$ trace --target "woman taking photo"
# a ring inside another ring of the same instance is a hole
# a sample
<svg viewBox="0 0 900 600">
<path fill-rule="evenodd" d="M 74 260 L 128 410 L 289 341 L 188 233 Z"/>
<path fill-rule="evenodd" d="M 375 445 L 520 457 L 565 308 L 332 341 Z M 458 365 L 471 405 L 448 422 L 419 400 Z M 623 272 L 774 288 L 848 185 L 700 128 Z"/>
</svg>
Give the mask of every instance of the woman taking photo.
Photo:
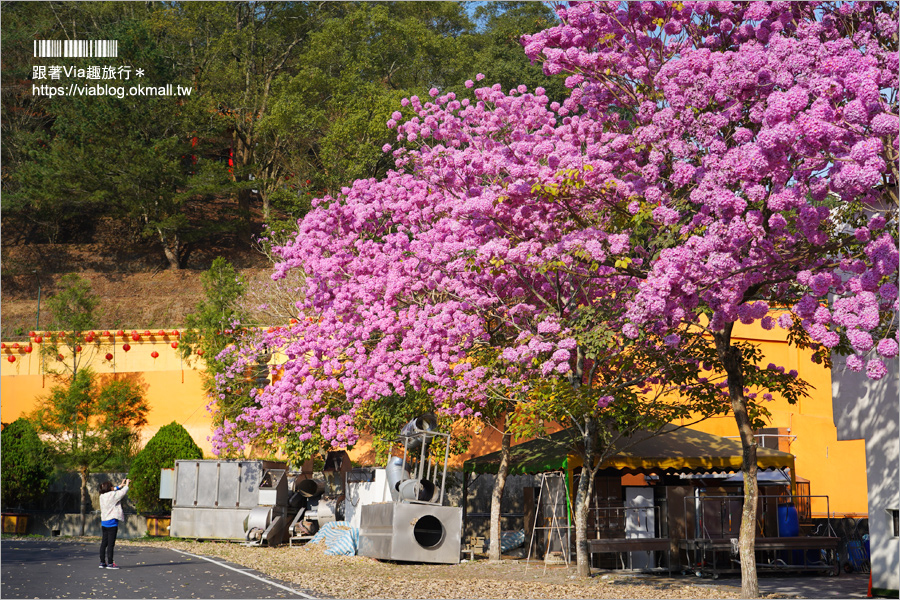
<svg viewBox="0 0 900 600">
<path fill-rule="evenodd" d="M 120 486 L 114 488 L 112 482 L 106 481 L 99 486 L 100 498 L 102 539 L 100 549 L 100 568 L 115 569 L 120 568 L 114 563 L 113 556 L 119 522 L 124 521 L 124 512 L 121 506 L 121 501 L 127 496 L 129 480 L 125 478 Z"/>
</svg>

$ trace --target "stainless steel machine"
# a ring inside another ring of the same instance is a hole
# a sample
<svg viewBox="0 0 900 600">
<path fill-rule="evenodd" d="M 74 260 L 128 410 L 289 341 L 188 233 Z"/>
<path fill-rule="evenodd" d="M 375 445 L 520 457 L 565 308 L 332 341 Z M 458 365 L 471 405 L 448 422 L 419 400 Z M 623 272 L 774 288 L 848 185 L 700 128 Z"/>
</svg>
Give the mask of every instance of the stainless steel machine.
<svg viewBox="0 0 900 600">
<path fill-rule="evenodd" d="M 433 415 L 426 415 L 412 420 L 401 431 L 397 441 L 403 444 L 403 455 L 389 458 L 386 468 L 386 477 L 392 501 L 368 504 L 361 507 L 359 548 L 358 555 L 387 560 L 454 564 L 460 561 L 462 529 L 462 508 L 443 506 L 450 435 L 435 431 L 437 422 Z M 440 485 L 436 483 L 439 467 L 431 452 L 433 440 L 439 437 L 446 441 Z"/>
<path fill-rule="evenodd" d="M 170 535 L 177 537 L 207 539 L 245 540 L 248 522 L 254 510 L 265 506 L 277 516 L 282 516 L 287 508 L 287 491 L 286 464 L 277 462 L 254 460 L 178 460 L 175 464 Z M 253 520 L 259 522 L 259 510 Z"/>
<path fill-rule="evenodd" d="M 345 452 L 328 452 L 322 478 L 313 478 L 311 461 L 298 473 L 289 473 L 285 463 L 259 460 L 179 460 L 175 464 L 173 485 L 164 487 L 172 491 L 160 497 L 172 498 L 170 535 L 177 537 L 243 541 L 251 545 L 276 545 L 293 539 L 307 539 L 327 522 L 343 519 L 344 497 L 346 474 L 350 469 L 350 461 Z"/>
</svg>

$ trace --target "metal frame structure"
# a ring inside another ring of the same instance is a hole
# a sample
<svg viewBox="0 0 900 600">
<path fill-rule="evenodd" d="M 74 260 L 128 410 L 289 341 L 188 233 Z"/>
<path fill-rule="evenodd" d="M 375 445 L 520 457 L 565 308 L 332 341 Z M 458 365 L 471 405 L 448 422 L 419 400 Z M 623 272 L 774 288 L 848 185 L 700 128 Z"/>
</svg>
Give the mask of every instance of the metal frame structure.
<svg viewBox="0 0 900 600">
<path fill-rule="evenodd" d="M 720 575 L 740 573 L 738 537 L 731 537 L 736 531 L 732 514 L 727 508 L 727 503 L 736 503 L 742 506 L 743 498 L 739 496 L 693 495 L 684 498 L 686 514 L 693 510 L 695 528 L 694 537 L 682 540 L 681 548 L 687 552 L 691 567 L 698 576 L 710 576 L 715 579 Z M 804 536 L 786 537 L 781 535 L 773 537 L 756 537 L 755 550 L 757 557 L 757 568 L 759 572 L 811 571 L 838 575 L 840 570 L 838 551 L 839 541 L 838 537 L 814 536 Z M 720 515 L 720 529 L 713 534 L 703 515 L 707 513 L 704 503 L 716 503 L 718 509 L 707 512 Z M 790 500 L 790 496 L 759 495 L 760 506 L 765 506 L 767 500 Z M 810 559 L 810 552 L 818 551 L 817 557 Z M 817 498 L 824 498 L 827 506 L 828 496 L 810 496 Z M 740 514 L 737 514 L 737 529 L 740 525 Z M 731 522 L 729 527 L 725 528 L 725 518 Z M 826 531 L 830 530 L 830 521 Z"/>
<path fill-rule="evenodd" d="M 358 555 L 377 559 L 456 564 L 460 561 L 462 546 L 462 508 L 443 506 L 445 491 L 450 435 L 435 431 L 437 421 L 433 414 L 411 420 L 401 431 L 395 441 L 403 443 L 403 457 L 392 457 L 388 459 L 387 478 L 393 501 L 363 505 L 360 510 L 360 531 Z M 437 475 L 439 466 L 430 452 L 434 438 L 444 438 L 445 452 L 439 495 L 433 482 Z M 418 449 L 414 468 L 408 470 L 410 460 Z"/>
<path fill-rule="evenodd" d="M 571 562 L 571 555 L 572 537 L 571 532 L 572 526 L 568 519 L 571 512 L 571 505 L 568 488 L 566 474 L 558 471 L 540 474 L 541 482 L 536 505 L 542 509 L 548 505 L 552 511 L 550 520 L 551 525 L 538 527 L 537 523 L 540 511 L 535 509 L 535 518 L 526 558 L 526 573 L 530 562 L 535 540 L 535 533 L 539 530 L 548 530 L 548 548 L 545 556 L 544 569 L 545 574 L 547 565 L 546 555 L 550 554 L 549 547 L 552 542 L 553 532 L 557 533 L 557 540 L 563 551 L 564 564 L 568 567 Z M 548 495 L 553 487 L 555 487 L 552 503 L 546 505 L 542 503 L 544 488 L 548 488 Z M 566 514 L 566 526 L 561 525 L 557 513 L 560 506 L 564 507 Z M 559 502 L 560 488 L 562 488 L 564 496 L 563 501 Z M 564 542 L 562 530 L 565 530 L 565 540 Z M 548 484 L 548 479 L 552 480 L 552 484 Z M 563 481 L 555 481 L 559 478 Z"/>
<path fill-rule="evenodd" d="M 450 434 L 428 430 L 406 435 L 402 434 L 397 437 L 404 445 L 402 464 L 406 465 L 410 457 L 409 452 L 411 445 L 421 447 L 416 465 L 415 477 L 404 477 L 408 473 L 403 469 L 401 477 L 401 482 L 409 479 L 433 481 L 433 477 L 437 475 L 438 465 L 433 459 L 430 449 L 432 440 L 437 437 L 445 438 L 445 453 L 440 488 L 440 493 L 437 501 L 413 500 L 409 502 L 442 506 L 445 492 L 447 466 L 449 458 L 450 440 Z M 419 443 L 413 445 L 414 441 Z"/>
</svg>

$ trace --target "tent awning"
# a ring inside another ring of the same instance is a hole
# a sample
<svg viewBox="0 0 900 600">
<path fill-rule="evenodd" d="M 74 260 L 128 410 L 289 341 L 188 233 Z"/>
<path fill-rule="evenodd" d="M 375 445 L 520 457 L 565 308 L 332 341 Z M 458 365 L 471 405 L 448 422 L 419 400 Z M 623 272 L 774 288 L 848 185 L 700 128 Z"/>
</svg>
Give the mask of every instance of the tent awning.
<svg viewBox="0 0 900 600">
<path fill-rule="evenodd" d="M 697 471 L 711 472 L 740 471 L 742 462 L 742 448 L 738 440 L 718 436 L 683 427 L 667 425 L 662 434 L 654 435 L 648 432 L 639 432 L 621 439 L 616 445 L 622 449 L 602 463 L 604 468 L 638 472 L 664 472 Z M 532 474 L 555 470 L 581 467 L 581 460 L 575 451 L 576 438 L 571 430 L 564 430 L 551 435 L 512 446 L 510 474 Z M 757 464 L 760 469 L 781 468 L 794 468 L 794 457 L 790 453 L 759 447 L 757 451 Z M 464 461 L 464 472 L 477 473 L 497 473 L 501 456 L 498 451 Z"/>
</svg>

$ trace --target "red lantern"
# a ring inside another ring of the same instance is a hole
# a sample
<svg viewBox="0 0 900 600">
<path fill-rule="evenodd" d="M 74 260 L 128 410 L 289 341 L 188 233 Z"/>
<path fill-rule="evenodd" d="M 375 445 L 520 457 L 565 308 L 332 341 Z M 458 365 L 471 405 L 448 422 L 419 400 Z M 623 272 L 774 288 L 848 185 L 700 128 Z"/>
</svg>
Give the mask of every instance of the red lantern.
<svg viewBox="0 0 900 600">
<path fill-rule="evenodd" d="M 111 360 L 113 359 L 113 354 L 111 353 L 107 353 L 105 356 L 106 360 L 110 361 Z"/>
<path fill-rule="evenodd" d="M 197 351 L 197 355 L 199 356 L 202 356 L 204 352 L 202 349 L 200 349 Z"/>
<path fill-rule="evenodd" d="M 14 363 L 16 359 L 15 356 L 10 355 L 7 359 L 10 363 Z"/>
<path fill-rule="evenodd" d="M 17 349 L 19 348 L 19 344 L 17 343 L 13 343 L 11 347 L 13 349 Z"/>
<path fill-rule="evenodd" d="M 33 349 L 30 345 L 29 347 L 25 347 L 24 350 L 27 353 L 31 353 Z"/>
<path fill-rule="evenodd" d="M 30 331 L 29 333 L 29 337 L 35 337 L 37 335 L 35 331 Z"/>
<path fill-rule="evenodd" d="M 6 344 L 4 343 L 0 343 L 0 349 L 6 349 Z"/>
<path fill-rule="evenodd" d="M 62 354 L 58 354 L 58 360 L 63 362 L 64 358 Z"/>
<path fill-rule="evenodd" d="M 152 335 L 149 330 L 145 330 L 142 335 L 146 336 L 150 336 Z"/>
<path fill-rule="evenodd" d="M 131 348 L 131 346 L 129 344 L 125 343 L 122 347 L 123 351 L 128 352 Z"/>
<path fill-rule="evenodd" d="M 122 330 L 118 330 L 116 333 L 117 336 L 124 336 L 126 335 L 124 331 Z"/>
<path fill-rule="evenodd" d="M 86 337 L 85 340 L 88 343 L 93 343 L 93 342 L 95 338 L 91 335 L 90 335 Z"/>
<path fill-rule="evenodd" d="M 137 332 L 133 332 L 131 336 L 131 339 L 134 341 L 140 341 L 141 337 Z"/>
<path fill-rule="evenodd" d="M 292 318 L 290 320 L 290 324 L 297 324 L 298 321 L 296 319 Z"/>
<path fill-rule="evenodd" d="M 157 351 L 153 351 L 151 354 L 151 357 L 155 359 L 158 358 L 159 354 Z"/>
<path fill-rule="evenodd" d="M 34 338 L 34 342 L 37 343 L 42 343 L 42 336 L 39 335 Z"/>
<path fill-rule="evenodd" d="M 177 349 L 179 344 L 177 343 L 179 342 L 173 342 L 172 341 L 171 346 L 173 349 Z"/>
<path fill-rule="evenodd" d="M 80 345 L 76 345 L 74 351 L 77 353 L 82 351 L 82 347 Z"/>
<path fill-rule="evenodd" d="M 177 337 L 180 336 L 180 332 L 177 330 L 173 330 L 170 334 Z"/>
<path fill-rule="evenodd" d="M 112 335 L 110 331 L 106 330 L 103 335 L 108 337 Z"/>
<path fill-rule="evenodd" d="M 164 330 L 160 330 L 156 333 L 160 336 L 165 336 L 166 334 L 166 332 Z"/>
</svg>

